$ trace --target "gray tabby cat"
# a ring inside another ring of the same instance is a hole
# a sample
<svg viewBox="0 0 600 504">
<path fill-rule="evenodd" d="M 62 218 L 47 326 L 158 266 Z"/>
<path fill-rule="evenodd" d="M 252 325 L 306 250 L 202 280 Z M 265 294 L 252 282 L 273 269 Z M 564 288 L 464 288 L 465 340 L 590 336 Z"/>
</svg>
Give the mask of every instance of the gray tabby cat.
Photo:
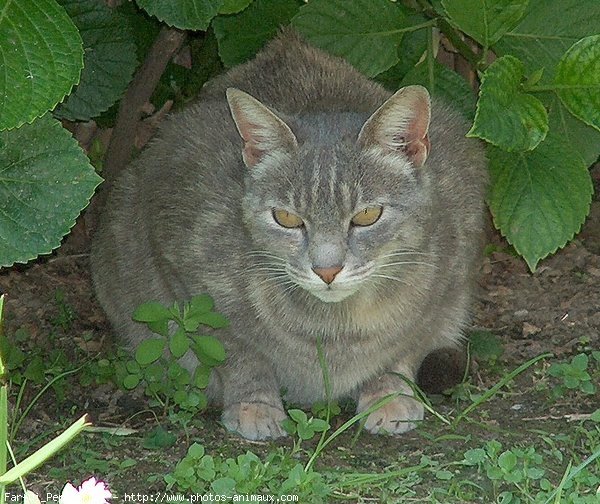
<svg viewBox="0 0 600 504">
<path fill-rule="evenodd" d="M 459 344 L 468 313 L 474 274 L 478 268 L 485 182 L 485 157 L 478 142 L 464 137 L 469 125 L 455 112 L 430 98 L 423 86 L 407 86 L 392 95 L 342 61 L 305 44 L 295 33 L 286 30 L 250 61 L 213 80 L 204 88 L 197 103 L 166 121 L 156 139 L 115 183 L 93 245 L 92 268 L 97 295 L 116 331 L 134 345 L 150 335 L 142 325 L 131 322 L 132 311 L 148 299 L 168 303 L 208 292 L 216 301 L 217 309 L 230 318 L 231 326 L 216 333 L 226 347 L 228 361 L 214 373 L 208 390 L 211 400 L 223 406 L 222 423 L 249 440 L 285 436 L 280 422 L 286 418 L 279 393 L 296 405 L 324 399 L 324 386 L 315 344 L 320 337 L 331 377 L 333 397 L 352 397 L 362 412 L 388 393 L 405 393 L 367 417 L 366 430 L 396 434 L 407 431 L 423 418 L 424 410 L 398 373 L 412 379 L 425 356 L 436 349 Z M 193 370 L 196 360 L 187 354 L 184 365 Z"/>
</svg>

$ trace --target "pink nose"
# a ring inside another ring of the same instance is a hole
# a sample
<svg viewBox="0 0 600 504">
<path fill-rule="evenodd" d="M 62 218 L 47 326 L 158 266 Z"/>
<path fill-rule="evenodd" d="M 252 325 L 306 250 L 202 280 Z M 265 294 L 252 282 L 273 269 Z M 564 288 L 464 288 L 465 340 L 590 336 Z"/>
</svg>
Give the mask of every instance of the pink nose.
<svg viewBox="0 0 600 504">
<path fill-rule="evenodd" d="M 319 268 L 313 268 L 314 273 L 318 275 L 326 284 L 331 284 L 335 278 L 338 273 L 342 270 L 343 266 L 333 266 L 335 267 Z"/>
</svg>

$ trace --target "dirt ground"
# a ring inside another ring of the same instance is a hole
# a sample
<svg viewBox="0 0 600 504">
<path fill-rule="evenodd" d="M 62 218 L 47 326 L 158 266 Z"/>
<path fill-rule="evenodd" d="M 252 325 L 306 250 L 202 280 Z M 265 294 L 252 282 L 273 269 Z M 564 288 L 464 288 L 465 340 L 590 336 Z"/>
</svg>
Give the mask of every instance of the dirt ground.
<svg viewBox="0 0 600 504">
<path fill-rule="evenodd" d="M 544 352 L 551 352 L 561 360 L 583 351 L 600 348 L 600 201 L 594 201 L 591 214 L 583 230 L 569 246 L 542 263 L 534 274 L 529 273 L 524 262 L 508 252 L 495 252 L 483 259 L 480 294 L 474 308 L 474 327 L 484 328 L 500 338 L 504 347 L 500 371 L 475 362 L 471 379 L 476 384 L 489 387 L 505 372 Z M 18 332 L 26 335 L 21 344 L 26 354 L 36 348 L 45 349 L 50 357 L 56 349 L 61 349 L 75 366 L 114 350 L 114 342 L 104 316 L 94 297 L 89 277 L 86 233 L 79 224 L 76 233 L 54 255 L 25 266 L 0 271 L 0 290 L 8 295 L 5 305 L 5 332 L 10 338 Z M 145 400 L 132 398 L 111 384 L 83 387 L 75 377 L 67 377 L 66 388 L 47 391 L 22 424 L 17 437 L 29 448 L 44 440 L 43 433 L 50 433 L 86 411 L 92 415 L 95 426 L 128 426 L 143 433 L 156 425 L 157 419 L 147 411 Z M 486 409 L 487 421 L 497 427 L 515 430 L 532 428 L 536 418 L 542 421 L 546 430 L 568 429 L 567 415 L 589 413 L 600 404 L 598 394 L 576 404 L 566 401 L 548 406 L 530 386 L 534 376 L 522 391 L 513 389 L 511 394 L 492 401 Z M 334 449 L 324 456 L 322 464 L 376 471 L 396 463 L 407 452 L 418 453 L 423 442 L 422 435 L 410 434 L 393 443 L 388 439 L 364 434 L 353 447 L 348 437 L 342 437 Z M 170 471 L 187 444 L 187 437 L 198 438 L 214 453 L 240 453 L 249 448 L 258 453 L 267 449 L 269 445 L 244 442 L 224 432 L 214 412 L 208 414 L 202 427 L 193 427 L 186 435 L 179 433 L 179 441 L 170 453 L 136 468 L 137 475 Z M 96 460 L 99 472 L 103 467 L 97 460 L 113 461 L 140 457 L 140 439 L 121 446 L 99 444 L 90 460 Z M 33 480 L 40 488 L 52 481 L 52 473 L 43 472 Z M 444 411 L 452 410 L 453 404 L 448 398 L 439 398 L 434 402 Z M 489 239 L 500 250 L 508 250 L 507 244 L 492 232 Z M 37 388 L 26 389 L 23 404 L 32 398 Z M 600 169 L 593 172 L 598 191 Z M 125 477 L 118 485 L 132 489 Z M 85 467 L 74 471 L 85 475 Z M 139 477 L 141 488 L 149 488 Z M 447 443 L 446 449 L 453 449 L 452 441 Z"/>
</svg>

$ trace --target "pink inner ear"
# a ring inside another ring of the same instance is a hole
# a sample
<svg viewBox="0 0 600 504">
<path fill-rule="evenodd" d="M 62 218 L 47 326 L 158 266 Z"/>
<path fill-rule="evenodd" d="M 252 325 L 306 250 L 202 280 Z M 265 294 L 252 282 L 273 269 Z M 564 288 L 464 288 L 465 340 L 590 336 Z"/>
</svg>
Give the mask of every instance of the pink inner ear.
<svg viewBox="0 0 600 504">
<path fill-rule="evenodd" d="M 409 159 L 410 159 L 414 166 L 422 166 L 425 162 L 429 153 L 430 149 L 430 143 L 428 135 L 425 135 L 423 138 L 407 143 L 403 149 Z"/>
<path fill-rule="evenodd" d="M 428 100 L 417 99 L 413 101 L 412 105 L 413 115 L 405 130 L 393 136 L 393 145 L 402 145 L 401 149 L 415 166 L 422 166 L 426 160 L 430 150 L 430 143 L 428 135 L 430 108 Z"/>
<path fill-rule="evenodd" d="M 252 142 L 245 142 L 242 154 L 244 162 L 248 167 L 253 167 L 260 162 L 263 156 L 265 151 L 260 149 Z"/>
</svg>

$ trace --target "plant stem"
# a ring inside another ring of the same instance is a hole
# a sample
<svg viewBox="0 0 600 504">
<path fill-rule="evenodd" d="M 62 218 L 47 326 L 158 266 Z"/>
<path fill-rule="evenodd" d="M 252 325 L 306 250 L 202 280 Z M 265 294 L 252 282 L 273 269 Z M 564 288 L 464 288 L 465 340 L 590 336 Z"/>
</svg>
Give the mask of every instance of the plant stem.
<svg viewBox="0 0 600 504">
<path fill-rule="evenodd" d="M 482 63 L 481 57 L 477 54 L 464 42 L 455 28 L 444 18 L 438 14 L 427 0 L 417 0 L 418 3 L 425 15 L 435 20 L 438 28 L 446 37 L 461 55 L 472 65 L 474 69 L 481 69 Z"/>
<path fill-rule="evenodd" d="M 439 17 L 437 20 L 437 25 L 440 30 L 458 51 L 476 70 L 481 69 L 484 65 L 479 55 L 474 52 L 462 39 L 459 34 L 450 24 L 446 19 Z"/>
</svg>

